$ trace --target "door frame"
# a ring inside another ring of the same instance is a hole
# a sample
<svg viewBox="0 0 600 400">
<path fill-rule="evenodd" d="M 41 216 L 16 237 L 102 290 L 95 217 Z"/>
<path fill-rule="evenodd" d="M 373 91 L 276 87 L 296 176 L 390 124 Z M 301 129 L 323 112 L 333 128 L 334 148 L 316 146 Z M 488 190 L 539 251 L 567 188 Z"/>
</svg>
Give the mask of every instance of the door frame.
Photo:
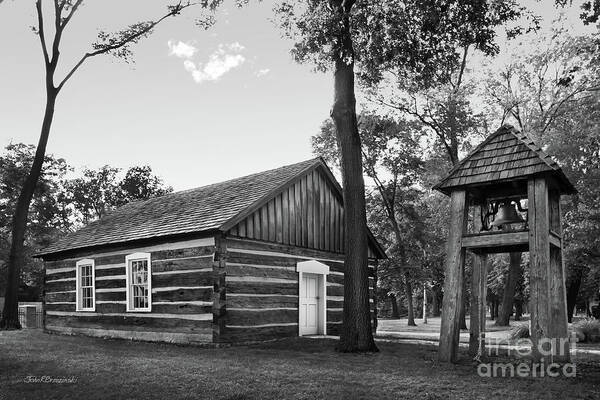
<svg viewBox="0 0 600 400">
<path fill-rule="evenodd" d="M 298 262 L 296 266 L 296 271 L 299 275 L 298 298 L 298 335 L 302 337 L 300 318 L 300 296 L 302 292 L 303 278 L 304 273 L 319 275 L 318 284 L 318 322 L 317 335 L 327 335 L 327 329 L 326 323 L 327 313 L 326 278 L 329 273 L 329 266 L 316 260 Z"/>
</svg>

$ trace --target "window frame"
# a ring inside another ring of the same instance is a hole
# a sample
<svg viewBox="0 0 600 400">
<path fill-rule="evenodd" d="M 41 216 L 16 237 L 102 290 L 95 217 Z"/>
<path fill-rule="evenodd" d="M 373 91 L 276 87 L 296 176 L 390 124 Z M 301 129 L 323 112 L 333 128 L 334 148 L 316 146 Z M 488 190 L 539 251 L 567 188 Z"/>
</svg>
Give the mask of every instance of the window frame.
<svg viewBox="0 0 600 400">
<path fill-rule="evenodd" d="M 139 252 L 128 255 L 125 257 L 126 265 L 126 312 L 152 312 L 152 273 L 151 254 Z M 147 261 L 147 280 L 148 302 L 148 306 L 144 308 L 135 308 L 133 305 L 133 282 L 131 282 L 132 264 L 133 261 Z"/>
<path fill-rule="evenodd" d="M 95 261 L 92 259 L 83 259 L 76 262 L 76 311 L 89 312 L 94 312 L 96 309 L 96 298 L 95 275 Z M 90 265 L 91 271 L 92 283 L 91 287 L 92 291 L 92 307 L 83 307 L 83 294 L 82 289 L 91 286 L 82 286 L 81 281 L 81 271 L 82 267 Z"/>
</svg>

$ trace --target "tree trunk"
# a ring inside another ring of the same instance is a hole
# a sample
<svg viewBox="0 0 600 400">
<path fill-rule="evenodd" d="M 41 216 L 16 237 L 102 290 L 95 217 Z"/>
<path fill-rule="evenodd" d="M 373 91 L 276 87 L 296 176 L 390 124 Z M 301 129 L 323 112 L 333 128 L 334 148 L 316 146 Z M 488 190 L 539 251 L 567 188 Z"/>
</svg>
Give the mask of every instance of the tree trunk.
<svg viewBox="0 0 600 400">
<path fill-rule="evenodd" d="M 440 315 L 440 306 L 439 295 L 438 291 L 434 288 L 432 291 L 432 317 L 439 317 Z"/>
<path fill-rule="evenodd" d="M 392 311 L 391 318 L 395 319 L 399 319 L 400 317 L 400 315 L 397 300 L 396 296 L 394 293 L 390 293 L 389 296 L 391 303 L 392 307 Z"/>
<path fill-rule="evenodd" d="M 512 314 L 515 291 L 520 275 L 522 253 L 516 252 L 509 254 L 510 259 L 507 279 L 506 281 L 500 308 L 499 309 L 498 316 L 495 323 L 496 326 L 509 326 L 510 315 Z"/>
<path fill-rule="evenodd" d="M 42 170 L 49 135 L 53 119 L 57 93 L 53 86 L 47 84 L 47 101 L 38 144 L 32 166 L 19 195 L 12 221 L 11 244 L 7 268 L 7 284 L 5 294 L 5 301 L 0 325 L 0 329 L 6 330 L 13 329 L 22 329 L 18 316 L 18 292 L 20 284 L 20 277 L 24 261 L 24 242 L 28 218 L 29 207 L 39 178 Z"/>
<path fill-rule="evenodd" d="M 417 326 L 414 319 L 413 296 L 412 286 L 409 275 L 408 271 L 405 271 L 405 286 L 406 296 L 408 308 L 408 326 Z"/>
<path fill-rule="evenodd" d="M 520 321 L 522 317 L 523 311 L 523 301 L 521 300 L 515 300 L 515 316 L 514 320 L 516 321 Z"/>
<path fill-rule="evenodd" d="M 496 301 L 496 296 L 494 295 L 490 297 L 489 305 L 490 309 L 490 319 L 495 321 L 496 317 L 495 313 L 496 309 L 496 305 L 495 307 Z"/>
<path fill-rule="evenodd" d="M 423 317 L 423 324 L 427 324 L 427 291 L 425 286 L 424 285 L 423 292 Z"/>
<path fill-rule="evenodd" d="M 467 294 L 466 286 L 465 282 L 469 281 L 465 278 L 463 281 L 463 287 L 461 303 L 460 316 L 460 329 L 462 330 L 466 330 L 468 329 L 466 323 L 466 308 L 469 297 Z"/>
<path fill-rule="evenodd" d="M 465 297 L 464 295 L 461 302 L 460 315 L 460 328 L 461 330 L 465 330 L 468 329 L 466 323 L 466 310 L 465 301 Z"/>
<path fill-rule="evenodd" d="M 370 316 L 372 319 L 372 332 L 377 332 L 378 326 L 378 318 L 379 314 L 378 303 L 378 295 L 377 291 L 378 283 L 377 279 L 378 273 L 378 265 L 376 261 L 374 265 L 373 289 L 373 308 L 371 313 L 370 311 Z M 371 305 L 369 302 L 369 306 L 371 310 Z"/>
<path fill-rule="evenodd" d="M 567 310 L 568 322 L 572 324 L 572 321 L 576 304 L 578 293 L 581 285 L 582 277 L 582 271 L 580 267 L 577 267 L 577 271 L 575 271 L 574 276 L 569 281 L 567 288 Z"/>
<path fill-rule="evenodd" d="M 585 302 L 586 313 L 586 317 L 588 317 L 588 318 L 592 316 L 591 310 L 590 308 L 590 304 L 589 300 L 586 299 Z"/>
<path fill-rule="evenodd" d="M 357 125 L 354 86 L 354 58 L 349 15 L 353 2 L 338 0 L 330 3 L 342 16 L 342 25 L 340 31 L 339 41 L 342 51 L 335 52 L 334 59 L 335 66 L 334 81 L 334 102 L 331 114 L 335 125 L 338 144 L 340 149 L 343 184 L 345 248 L 345 265 L 343 321 L 339 343 L 337 349 L 342 352 L 356 352 L 377 351 L 373 336 L 371 323 L 368 282 L 367 233 L 365 195 L 363 174 L 361 144 Z"/>
</svg>

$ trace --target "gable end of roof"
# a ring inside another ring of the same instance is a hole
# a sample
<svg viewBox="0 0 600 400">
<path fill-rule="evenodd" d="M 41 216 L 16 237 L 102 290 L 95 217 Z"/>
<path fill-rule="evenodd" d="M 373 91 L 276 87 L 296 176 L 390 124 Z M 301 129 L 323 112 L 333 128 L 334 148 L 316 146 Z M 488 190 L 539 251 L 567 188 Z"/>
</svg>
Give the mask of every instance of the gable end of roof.
<svg viewBox="0 0 600 400">
<path fill-rule="evenodd" d="M 550 174 L 557 178 L 562 192 L 568 194 L 574 193 L 575 189 L 557 163 L 547 154 L 527 135 L 516 130 L 513 126 L 506 124 L 489 136 L 462 160 L 452 168 L 446 177 L 432 188 L 448 195 L 452 188 L 478 185 L 501 181 L 514 180 L 540 174 Z"/>
<path fill-rule="evenodd" d="M 36 254 L 40 257 L 119 245 L 131 245 L 145 241 L 157 241 L 171 238 L 222 232 L 226 232 L 247 216 L 265 204 L 283 190 L 313 170 L 319 169 L 330 183 L 336 196 L 343 202 L 342 189 L 322 158 L 318 157 L 298 163 L 198 188 L 178 192 L 147 200 L 129 203 L 109 213 L 97 221 L 91 223 L 77 231 L 67 235 Z M 385 252 L 368 229 L 369 241 L 379 258 L 386 258 Z"/>
</svg>

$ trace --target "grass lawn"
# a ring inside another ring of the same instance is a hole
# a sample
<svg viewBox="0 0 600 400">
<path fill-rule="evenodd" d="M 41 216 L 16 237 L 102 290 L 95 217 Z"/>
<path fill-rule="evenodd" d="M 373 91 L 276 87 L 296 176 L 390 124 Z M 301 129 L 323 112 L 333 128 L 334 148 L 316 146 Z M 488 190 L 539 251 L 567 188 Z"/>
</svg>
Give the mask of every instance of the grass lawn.
<svg viewBox="0 0 600 400">
<path fill-rule="evenodd" d="M 482 378 L 477 375 L 476 365 L 466 357 L 459 365 L 439 365 L 436 360 L 436 347 L 392 342 L 379 342 L 380 352 L 372 355 L 340 354 L 332 350 L 336 341 L 328 339 L 294 339 L 266 344 L 215 349 L 44 334 L 38 330 L 24 330 L 17 332 L 0 332 L 0 399 L 169 399 L 173 398 L 206 399 L 395 399 L 399 398 L 420 399 L 543 399 L 571 398 L 600 399 L 600 365 L 598 360 L 577 361 L 577 378 Z M 32 377 L 75 377 L 75 383 L 29 383 Z"/>
</svg>

